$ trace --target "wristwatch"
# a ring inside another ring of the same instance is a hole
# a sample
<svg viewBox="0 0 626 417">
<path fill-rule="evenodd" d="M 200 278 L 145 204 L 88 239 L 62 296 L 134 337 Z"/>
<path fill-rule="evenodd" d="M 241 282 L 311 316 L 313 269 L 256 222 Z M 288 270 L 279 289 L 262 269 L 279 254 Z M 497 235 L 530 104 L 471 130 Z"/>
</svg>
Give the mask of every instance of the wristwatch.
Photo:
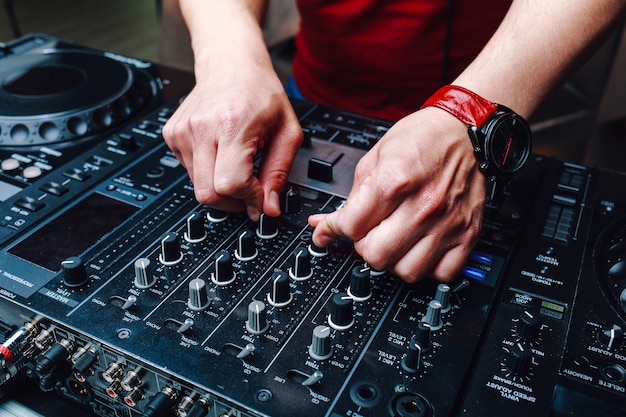
<svg viewBox="0 0 626 417">
<path fill-rule="evenodd" d="M 494 103 L 461 86 L 451 85 L 446 85 L 437 90 L 421 107 L 433 106 L 443 109 L 465 123 L 468 127 L 468 131 L 480 169 L 490 181 L 494 182 L 503 179 L 507 180 L 524 166 L 530 156 L 532 139 L 530 129 L 524 118 L 505 106 Z"/>
</svg>

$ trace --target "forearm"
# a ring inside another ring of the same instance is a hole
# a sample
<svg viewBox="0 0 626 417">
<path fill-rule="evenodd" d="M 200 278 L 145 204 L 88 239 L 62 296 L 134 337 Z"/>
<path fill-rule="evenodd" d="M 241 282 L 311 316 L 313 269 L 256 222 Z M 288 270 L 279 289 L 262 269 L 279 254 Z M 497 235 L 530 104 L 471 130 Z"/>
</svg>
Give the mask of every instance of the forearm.
<svg viewBox="0 0 626 417">
<path fill-rule="evenodd" d="M 586 57 L 591 47 L 598 43 L 624 12 L 626 4 L 623 0 L 514 0 L 512 6 L 502 24 L 480 54 L 453 83 L 463 86 L 492 101 L 507 105 L 524 116 L 529 117 L 553 87 L 563 80 L 581 60 Z"/>
</svg>

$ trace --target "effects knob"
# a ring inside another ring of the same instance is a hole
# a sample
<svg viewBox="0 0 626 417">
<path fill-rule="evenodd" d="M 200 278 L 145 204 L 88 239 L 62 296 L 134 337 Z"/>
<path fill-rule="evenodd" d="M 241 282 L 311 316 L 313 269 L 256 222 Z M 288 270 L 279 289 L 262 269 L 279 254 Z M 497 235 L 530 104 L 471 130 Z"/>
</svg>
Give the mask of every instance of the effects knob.
<svg viewBox="0 0 626 417">
<path fill-rule="evenodd" d="M 332 356 L 331 332 L 331 328 L 327 326 L 323 325 L 318 325 L 313 329 L 312 338 L 312 342 L 309 348 L 309 355 L 314 359 L 319 360 L 323 360 L 327 359 Z"/>
<path fill-rule="evenodd" d="M 236 258 L 242 261 L 246 261 L 254 259 L 258 255 L 258 251 L 256 246 L 254 233 L 249 230 L 245 230 L 239 234 L 237 242 L 237 248 L 234 253 Z"/>
<path fill-rule="evenodd" d="M 292 301 L 293 297 L 290 286 L 290 282 L 289 278 L 286 273 L 281 271 L 277 271 L 272 274 L 271 279 L 272 283 L 271 292 L 267 295 L 267 299 L 270 304 L 276 307 L 283 307 L 287 305 Z"/>
<path fill-rule="evenodd" d="M 264 213 L 260 215 L 258 228 L 257 229 L 257 234 L 260 238 L 265 239 L 271 239 L 278 235 L 278 228 L 276 222 L 276 218 L 268 216 Z"/>
<path fill-rule="evenodd" d="M 291 214 L 298 213 L 301 209 L 301 198 L 299 189 L 295 187 L 290 187 L 285 193 L 283 201 L 284 201 L 283 213 Z"/>
<path fill-rule="evenodd" d="M 302 247 L 299 247 L 294 250 L 294 257 L 293 266 L 289 268 L 289 276 L 295 281 L 304 281 L 308 279 L 312 276 L 313 272 L 311 266 L 311 259 L 310 254 L 307 249 Z"/>
<path fill-rule="evenodd" d="M 613 325 L 612 328 L 603 330 L 599 333 L 598 337 L 601 342 L 606 346 L 608 350 L 613 350 L 620 346 L 624 338 L 624 332 L 622 328 L 617 325 Z"/>
<path fill-rule="evenodd" d="M 371 289 L 370 268 L 366 266 L 357 266 L 352 269 L 351 275 L 351 279 L 347 294 L 353 298 L 357 302 L 365 301 L 371 297 L 372 293 Z"/>
<path fill-rule="evenodd" d="M 236 279 L 236 275 L 233 269 L 232 260 L 230 255 L 227 251 L 223 250 L 218 252 L 215 256 L 215 272 L 211 274 L 211 281 L 215 284 L 219 286 L 225 286 L 231 284 Z"/>
<path fill-rule="evenodd" d="M 539 335 L 539 332 L 541 328 L 541 318 L 528 311 L 524 311 L 523 315 L 519 319 L 516 326 L 516 333 L 520 340 L 524 342 L 533 342 L 537 340 Z"/>
<path fill-rule="evenodd" d="M 354 323 L 353 299 L 345 293 L 337 293 L 332 298 L 332 302 L 331 313 L 328 318 L 328 322 L 331 327 L 337 330 L 345 330 L 351 327 Z"/>
<path fill-rule="evenodd" d="M 206 283 L 203 279 L 199 278 L 195 278 L 190 281 L 188 285 L 189 295 L 187 304 L 189 308 L 196 311 L 200 311 L 204 310 L 208 307 L 209 303 L 209 299 L 207 291 Z"/>
<path fill-rule="evenodd" d="M 88 282 L 89 278 L 87 274 L 86 268 L 81 258 L 79 257 L 70 257 L 61 262 L 61 266 L 63 271 L 64 278 L 63 279 L 65 285 L 72 288 L 81 286 Z"/>
<path fill-rule="evenodd" d="M 154 285 L 156 281 L 152 271 L 151 264 L 150 260 L 146 258 L 138 258 L 134 263 L 135 276 L 134 283 L 135 286 L 140 289 L 145 289 L 150 287 Z"/>
<path fill-rule="evenodd" d="M 215 223 L 219 223 L 225 221 L 228 217 L 228 213 L 225 211 L 221 210 L 211 207 L 209 207 L 207 213 L 207 218 L 210 222 Z"/>
<path fill-rule="evenodd" d="M 159 256 L 159 260 L 162 264 L 167 265 L 173 265 L 178 263 L 182 260 L 183 256 L 180 247 L 178 236 L 175 232 L 169 232 L 164 235 L 161 239 L 160 243 L 161 247 L 161 252 Z"/>
<path fill-rule="evenodd" d="M 429 325 L 430 329 L 433 331 L 441 329 L 443 326 L 443 322 L 441 316 L 441 304 L 435 300 L 430 300 L 426 313 L 422 319 L 422 321 Z"/>
<path fill-rule="evenodd" d="M 511 351 L 506 364 L 507 368 L 511 373 L 512 375 L 520 377 L 525 376 L 529 373 L 531 367 L 532 359 L 531 351 L 529 347 L 527 347 L 520 343 L 517 343 Z"/>
<path fill-rule="evenodd" d="M 262 301 L 255 300 L 251 302 L 248 306 L 248 319 L 246 322 L 246 328 L 250 333 L 255 334 L 261 334 L 265 332 L 269 327 L 269 323 L 267 320 L 265 305 Z"/>
<path fill-rule="evenodd" d="M 205 221 L 206 215 L 202 212 L 194 212 L 187 217 L 186 222 L 186 230 L 184 234 L 185 240 L 191 243 L 197 243 L 202 241 L 206 238 L 207 234 L 205 227 Z"/>
<path fill-rule="evenodd" d="M 438 284 L 435 295 L 434 300 L 439 302 L 441 305 L 441 313 L 448 313 L 451 309 L 450 298 L 450 294 L 451 288 L 446 284 Z"/>
</svg>

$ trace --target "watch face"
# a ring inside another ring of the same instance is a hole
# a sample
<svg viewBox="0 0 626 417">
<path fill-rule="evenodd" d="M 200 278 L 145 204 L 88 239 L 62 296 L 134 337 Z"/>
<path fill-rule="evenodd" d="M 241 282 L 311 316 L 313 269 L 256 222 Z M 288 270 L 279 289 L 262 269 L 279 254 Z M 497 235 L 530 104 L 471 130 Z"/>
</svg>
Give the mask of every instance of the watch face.
<svg viewBox="0 0 626 417">
<path fill-rule="evenodd" d="M 487 157 L 490 162 L 498 171 L 506 173 L 514 173 L 520 170 L 530 155 L 531 145 L 531 132 L 526 122 L 514 113 L 504 113 L 493 121 L 487 128 L 486 133 L 486 147 Z"/>
</svg>

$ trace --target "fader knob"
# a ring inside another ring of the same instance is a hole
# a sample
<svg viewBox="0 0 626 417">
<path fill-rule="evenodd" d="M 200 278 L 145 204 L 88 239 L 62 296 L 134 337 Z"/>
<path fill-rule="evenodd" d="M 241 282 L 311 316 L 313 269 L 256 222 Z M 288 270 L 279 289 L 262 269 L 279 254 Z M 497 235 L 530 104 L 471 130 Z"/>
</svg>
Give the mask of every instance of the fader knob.
<svg viewBox="0 0 626 417">
<path fill-rule="evenodd" d="M 181 261 L 183 257 L 180 247 L 178 236 L 175 232 L 169 232 L 162 236 L 160 243 L 161 251 L 159 258 L 160 262 L 166 265 L 173 265 Z"/>
<path fill-rule="evenodd" d="M 219 286 L 223 286 L 231 284 L 235 279 L 236 275 L 233 269 L 232 260 L 230 255 L 227 251 L 223 250 L 218 252 L 215 256 L 215 271 L 211 274 L 211 279 L 213 283 Z"/>
<path fill-rule="evenodd" d="M 291 291 L 289 278 L 287 274 L 281 271 L 277 271 L 272 274 L 271 279 L 272 284 L 271 291 L 268 295 L 268 302 L 272 305 L 276 307 L 283 307 L 287 305 L 292 301 L 293 297 Z"/>
<path fill-rule="evenodd" d="M 206 286 L 206 282 L 200 278 L 195 278 L 190 281 L 188 285 L 189 295 L 187 306 L 191 309 L 197 311 L 201 311 L 206 309 L 209 304 L 209 300 Z"/>
<path fill-rule="evenodd" d="M 61 266 L 63 271 L 64 278 L 63 279 L 66 286 L 71 287 L 78 287 L 85 284 L 89 279 L 84 263 L 80 257 L 70 257 L 61 262 Z"/>
<path fill-rule="evenodd" d="M 186 222 L 186 230 L 184 236 L 187 241 L 191 243 L 195 243 L 200 242 L 206 238 L 207 234 L 205 227 L 205 216 L 204 212 L 194 212 L 187 217 Z"/>
<path fill-rule="evenodd" d="M 523 315 L 519 319 L 516 326 L 516 333 L 521 341 L 528 342 L 532 342 L 537 340 L 541 326 L 541 321 L 540 317 L 528 311 L 524 311 Z"/>
<path fill-rule="evenodd" d="M 365 266 L 357 266 L 352 269 L 350 285 L 347 291 L 348 295 L 358 302 L 364 301 L 370 298 L 372 294 L 371 289 L 370 268 Z"/>
<path fill-rule="evenodd" d="M 259 334 L 263 333 L 268 329 L 269 325 L 266 314 L 265 305 L 262 301 L 255 300 L 251 302 L 248 306 L 248 319 L 246 322 L 246 328 L 250 333 L 255 334 Z"/>
<path fill-rule="evenodd" d="M 303 281 L 308 279 L 312 276 L 311 259 L 310 254 L 307 249 L 302 247 L 299 247 L 294 250 L 293 256 L 294 254 L 293 266 L 289 268 L 289 274 L 292 279 L 296 281 Z"/>
<path fill-rule="evenodd" d="M 246 261 L 254 259 L 257 256 L 258 252 L 255 241 L 255 237 L 253 233 L 249 230 L 244 230 L 239 236 L 237 242 L 237 248 L 235 251 L 235 257 L 242 261 Z"/>
<path fill-rule="evenodd" d="M 337 330 L 345 330 L 351 327 L 354 323 L 353 299 L 345 293 L 337 293 L 332 298 L 331 314 L 329 316 L 328 321 L 330 326 Z"/>
<path fill-rule="evenodd" d="M 271 239 L 278 235 L 278 228 L 276 222 L 276 218 L 268 216 L 263 213 L 259 219 L 259 223 L 257 231 L 258 236 L 263 239 Z"/>
<path fill-rule="evenodd" d="M 139 258 L 134 262 L 134 266 L 135 274 L 134 284 L 137 288 L 142 289 L 148 288 L 154 285 L 156 281 L 151 267 L 151 263 L 149 259 L 145 258 Z"/>
<path fill-rule="evenodd" d="M 318 325 L 313 329 L 311 346 L 309 348 L 309 353 L 312 358 L 318 360 L 323 360 L 327 359 L 331 356 L 333 351 L 331 341 L 331 328 L 327 326 L 323 325 Z"/>
<path fill-rule="evenodd" d="M 440 330 L 443 326 L 443 322 L 441 316 L 441 304 L 435 300 L 431 300 L 428 306 L 427 311 L 422 320 L 429 325 L 431 330 Z"/>
<path fill-rule="evenodd" d="M 530 368 L 532 361 L 532 357 L 530 348 L 518 342 L 511 351 L 506 364 L 508 370 L 515 376 L 526 376 L 530 370 Z"/>
<path fill-rule="evenodd" d="M 449 298 L 450 298 L 450 287 L 446 284 L 438 284 L 435 295 L 434 300 L 438 301 L 441 305 L 441 312 L 446 313 L 451 310 L 451 306 Z"/>
</svg>

